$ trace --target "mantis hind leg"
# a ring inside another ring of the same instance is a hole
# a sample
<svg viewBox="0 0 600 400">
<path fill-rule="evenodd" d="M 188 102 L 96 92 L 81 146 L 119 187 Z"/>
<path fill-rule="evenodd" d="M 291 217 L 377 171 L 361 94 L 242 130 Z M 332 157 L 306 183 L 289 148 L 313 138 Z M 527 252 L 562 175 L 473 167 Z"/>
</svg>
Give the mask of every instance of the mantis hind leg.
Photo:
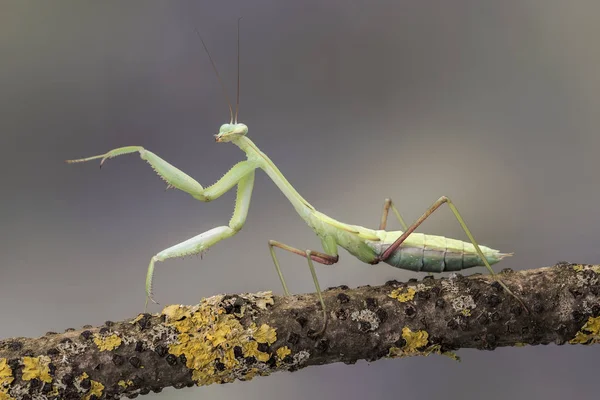
<svg viewBox="0 0 600 400">
<path fill-rule="evenodd" d="M 338 255 L 335 256 L 311 250 L 301 250 L 271 239 L 268 244 L 273 261 L 284 290 L 285 297 L 290 295 L 290 294 L 284 279 L 274 248 L 277 247 L 290 252 L 304 257 L 307 259 L 309 267 L 321 306 L 322 306 L 324 322 L 322 328 L 317 332 L 312 335 L 316 337 L 322 335 L 327 327 L 328 319 L 326 308 L 314 266 L 313 260 L 322 264 L 329 265 L 336 263 L 339 259 Z"/>
<path fill-rule="evenodd" d="M 511 295 L 516 298 L 528 313 L 529 310 L 520 297 L 513 293 L 500 278 L 499 279 L 490 265 L 463 219 L 453 202 L 447 196 L 442 196 L 413 223 L 382 255 L 378 257 L 377 261 L 384 261 L 391 256 L 402 243 L 406 240 L 409 235 L 415 231 L 417 227 L 423 223 L 427 218 L 443 204 L 446 202 L 456 218 L 471 242 L 482 261 L 494 279 Z"/>
</svg>

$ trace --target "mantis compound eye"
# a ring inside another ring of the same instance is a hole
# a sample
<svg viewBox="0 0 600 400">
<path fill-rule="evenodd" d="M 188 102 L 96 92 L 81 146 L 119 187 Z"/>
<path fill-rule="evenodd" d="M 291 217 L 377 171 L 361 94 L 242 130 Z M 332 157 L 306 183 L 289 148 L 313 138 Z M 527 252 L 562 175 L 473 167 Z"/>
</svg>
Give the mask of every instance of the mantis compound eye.
<svg viewBox="0 0 600 400">
<path fill-rule="evenodd" d="M 244 124 L 242 123 L 237 123 L 234 128 L 233 133 L 242 135 L 246 135 L 248 131 L 248 127 Z"/>
<path fill-rule="evenodd" d="M 220 134 L 227 133 L 231 132 L 233 130 L 234 126 L 231 124 L 226 123 L 226 124 L 221 125 L 219 132 Z"/>
</svg>

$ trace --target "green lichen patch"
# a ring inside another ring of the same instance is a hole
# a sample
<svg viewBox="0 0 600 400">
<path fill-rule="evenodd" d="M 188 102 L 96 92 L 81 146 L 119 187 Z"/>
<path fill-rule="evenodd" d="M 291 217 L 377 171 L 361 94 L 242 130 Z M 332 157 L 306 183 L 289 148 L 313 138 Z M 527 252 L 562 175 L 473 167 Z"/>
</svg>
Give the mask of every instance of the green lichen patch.
<svg viewBox="0 0 600 400">
<path fill-rule="evenodd" d="M 113 333 L 113 334 L 105 336 L 98 334 L 94 335 L 94 342 L 98 347 L 100 351 L 108 351 L 116 349 L 120 346 L 122 342 L 121 338 L 117 335 Z"/>
<path fill-rule="evenodd" d="M 579 332 L 577 332 L 574 338 L 569 341 L 569 343 L 574 344 L 591 344 L 600 343 L 600 317 L 589 317 L 587 322 L 584 325 Z"/>
<path fill-rule="evenodd" d="M 249 320 L 244 326 L 240 321 L 243 315 L 246 322 L 249 316 L 273 303 L 271 291 L 260 294 L 233 296 L 216 296 L 203 300 L 199 305 L 191 307 L 179 305 L 166 306 L 161 313 L 165 316 L 165 325 L 176 329 L 177 335 L 176 340 L 168 346 L 169 353 L 178 356 L 185 356 L 187 366 L 192 372 L 192 378 L 198 386 L 219 383 L 231 382 L 237 379 L 248 380 L 257 375 L 268 375 L 276 369 L 286 369 L 296 364 L 296 359 L 291 350 L 285 346 L 275 349 L 270 348 L 277 340 L 277 332 L 272 326 L 263 323 L 259 326 Z"/>
<path fill-rule="evenodd" d="M 424 330 L 413 331 L 409 328 L 405 326 L 402 330 L 402 338 L 404 339 L 405 343 L 403 347 L 392 347 L 389 349 L 387 357 L 394 358 L 408 357 L 418 355 L 427 356 L 431 354 L 439 354 L 444 355 L 457 361 L 461 360 L 455 353 L 447 351 L 441 351 L 441 344 L 432 344 L 428 346 L 429 340 L 429 334 Z"/>
</svg>

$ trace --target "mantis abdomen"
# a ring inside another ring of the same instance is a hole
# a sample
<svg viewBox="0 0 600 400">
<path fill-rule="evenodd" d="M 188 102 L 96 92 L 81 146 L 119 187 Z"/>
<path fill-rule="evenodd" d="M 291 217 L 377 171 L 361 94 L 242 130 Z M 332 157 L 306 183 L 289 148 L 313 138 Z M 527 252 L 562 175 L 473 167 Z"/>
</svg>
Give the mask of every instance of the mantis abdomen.
<svg viewBox="0 0 600 400">
<path fill-rule="evenodd" d="M 432 272 L 437 273 L 451 271 L 455 271 L 484 265 L 474 246 L 470 243 L 441 236 L 412 233 L 403 244 L 392 253 L 384 262 L 394 267 L 414 271 Z M 386 240 L 379 242 L 372 242 L 368 244 L 380 255 L 394 242 L 396 236 L 400 236 L 401 232 L 387 232 Z M 512 254 L 503 253 L 485 246 L 479 246 L 490 265 L 498 262 L 503 258 Z"/>
</svg>

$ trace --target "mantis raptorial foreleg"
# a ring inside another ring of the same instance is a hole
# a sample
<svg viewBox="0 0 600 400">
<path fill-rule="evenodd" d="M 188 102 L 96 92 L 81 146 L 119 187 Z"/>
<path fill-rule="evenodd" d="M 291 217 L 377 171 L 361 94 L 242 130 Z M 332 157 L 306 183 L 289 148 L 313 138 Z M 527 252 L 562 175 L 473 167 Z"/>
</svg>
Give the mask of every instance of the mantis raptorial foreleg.
<svg viewBox="0 0 600 400">
<path fill-rule="evenodd" d="M 147 308 L 148 300 L 158 304 L 152 297 L 152 281 L 154 269 L 154 265 L 156 261 L 163 261 L 170 258 L 182 257 L 189 255 L 202 254 L 219 241 L 226 239 L 236 234 L 243 226 L 245 222 L 249 208 L 254 181 L 255 174 L 254 170 L 252 170 L 239 180 L 236 200 L 234 212 L 228 226 L 223 226 L 217 227 L 164 250 L 155 255 L 151 260 L 148 269 L 146 280 L 146 299 L 145 308 Z"/>
<path fill-rule="evenodd" d="M 270 240 L 268 244 L 275 266 L 283 287 L 285 296 L 289 296 L 290 294 L 284 279 L 278 260 L 276 256 L 274 246 L 304 257 L 307 259 L 308 263 L 315 286 L 322 307 L 324 322 L 322 327 L 318 332 L 314 332 L 314 336 L 320 336 L 325 331 L 328 321 L 327 312 L 314 266 L 312 260 L 329 266 L 335 263 L 340 259 L 338 255 L 335 256 L 312 250 L 306 250 L 304 251 L 276 241 Z"/>
<path fill-rule="evenodd" d="M 101 167 L 106 159 L 130 153 L 139 152 L 141 158 L 147 161 L 162 179 L 166 181 L 169 187 L 174 187 L 188 193 L 198 200 L 208 202 L 221 196 L 237 184 L 238 188 L 234 212 L 228 226 L 217 227 L 164 250 L 152 257 L 148 269 L 146 280 L 146 309 L 149 300 L 156 303 L 152 296 L 152 281 L 155 262 L 172 258 L 203 253 L 210 247 L 220 241 L 236 234 L 242 227 L 245 222 L 249 207 L 253 188 L 256 164 L 250 161 L 242 161 L 233 166 L 222 178 L 212 185 L 205 188 L 192 178 L 153 153 L 140 146 L 129 146 L 112 150 L 105 154 L 76 160 L 69 160 L 70 163 L 87 161 L 101 158 Z"/>
<path fill-rule="evenodd" d="M 402 243 L 407 239 L 409 235 L 415 231 L 417 227 L 423 223 L 427 218 L 443 204 L 446 202 L 456 218 L 471 242 L 482 261 L 492 276 L 507 292 L 517 299 L 527 312 L 529 312 L 528 308 L 520 298 L 512 292 L 500 278 L 499 279 L 490 265 L 456 207 L 452 201 L 447 196 L 443 196 L 435 202 L 434 202 L 432 206 L 424 212 L 424 214 L 420 217 L 409 227 L 405 230 L 403 234 L 378 257 L 377 261 L 384 261 L 391 256 Z"/>
<path fill-rule="evenodd" d="M 104 154 L 75 160 L 67 160 L 67 163 L 75 163 L 84 162 L 96 159 L 101 159 L 100 168 L 107 159 L 122 155 L 139 152 L 141 158 L 149 163 L 154 170 L 168 185 L 168 187 L 173 187 L 188 193 L 195 198 L 201 201 L 207 202 L 216 199 L 229 190 L 245 175 L 258 167 L 255 163 L 248 161 L 242 161 L 233 166 L 221 179 L 212 185 L 205 188 L 193 178 L 150 151 L 140 146 L 129 146 L 115 149 Z"/>
<path fill-rule="evenodd" d="M 397 209 L 393 203 L 392 198 L 385 198 L 384 205 L 379 228 L 381 230 L 386 230 L 387 221 L 390 207 L 394 213 L 405 231 L 407 229 L 407 225 Z"/>
<path fill-rule="evenodd" d="M 73 163 L 84 162 L 96 159 L 101 159 L 100 168 L 107 159 L 113 158 L 117 156 L 138 152 L 143 160 L 147 161 L 162 179 L 166 181 L 169 187 L 174 187 L 188 193 L 201 201 L 205 189 L 194 179 L 182 171 L 167 162 L 155 154 L 147 150 L 140 146 L 129 146 L 115 149 L 104 154 L 75 160 L 67 160 L 68 163 Z"/>
</svg>

